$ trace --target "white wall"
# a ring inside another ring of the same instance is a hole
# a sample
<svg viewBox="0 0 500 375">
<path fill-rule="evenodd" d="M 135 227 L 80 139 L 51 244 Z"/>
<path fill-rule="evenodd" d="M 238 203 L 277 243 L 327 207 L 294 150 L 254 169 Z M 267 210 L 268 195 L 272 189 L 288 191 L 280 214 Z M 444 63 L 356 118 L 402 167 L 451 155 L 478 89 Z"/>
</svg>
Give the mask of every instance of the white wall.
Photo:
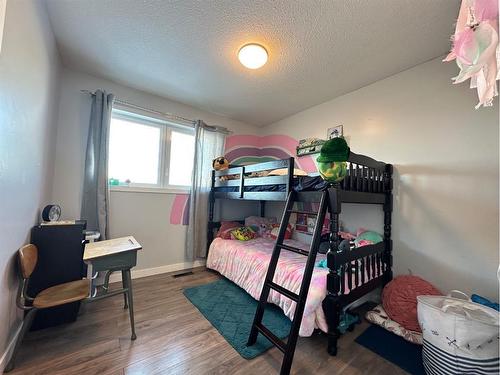
<svg viewBox="0 0 500 375">
<path fill-rule="evenodd" d="M 14 260 L 17 249 L 28 242 L 30 229 L 39 219 L 39 209 L 49 202 L 52 185 L 56 131 L 56 121 L 59 84 L 58 79 L 59 59 L 54 40 L 43 3 L 33 0 L 8 1 L 6 15 L 3 45 L 0 57 L 0 258 L 0 374 L 3 369 L 2 357 L 9 341 L 18 326 L 16 320 L 20 318 L 20 314 L 15 305 L 17 278 L 15 274 Z"/>
<path fill-rule="evenodd" d="M 257 128 L 188 106 L 83 73 L 64 68 L 62 72 L 56 155 L 56 166 L 52 200 L 62 206 L 63 218 L 69 219 L 78 218 L 80 213 L 84 160 L 90 112 L 90 98 L 88 94 L 80 93 L 80 89 L 92 91 L 101 88 L 114 93 L 119 99 L 144 107 L 193 119 L 201 119 L 210 124 L 225 126 L 236 133 L 255 134 Z M 137 269 L 151 268 L 184 263 L 184 247 L 186 232 L 186 226 L 169 224 L 170 211 L 175 195 L 171 194 L 135 192 L 122 192 L 112 191 L 110 201 L 110 233 L 112 237 L 127 235 L 134 235 L 144 248 L 139 256 Z"/>
<path fill-rule="evenodd" d="M 144 246 L 143 251 L 139 253 L 137 270 L 161 267 L 167 270 L 171 270 L 190 267 L 190 263 L 184 256 L 187 226 L 169 224 L 170 209 L 175 195 L 161 193 L 121 192 L 111 191 L 110 223 L 111 237 L 118 237 L 132 234 Z M 225 201 L 223 205 L 216 205 L 223 209 L 222 216 L 225 220 L 242 219 L 251 215 L 258 215 L 259 209 L 258 203 Z M 216 218 L 219 211 L 216 209 Z"/>
<path fill-rule="evenodd" d="M 342 124 L 352 150 L 395 165 L 395 175 L 393 228 L 395 274 L 407 273 L 408 269 L 434 283 L 444 291 L 456 288 L 485 295 L 496 300 L 498 296 L 498 283 L 496 276 L 498 266 L 499 198 L 499 132 L 498 99 L 494 108 L 474 109 L 477 99 L 473 90 L 468 89 L 467 85 L 452 86 L 450 79 L 458 72 L 455 64 L 444 64 L 436 59 L 333 100 L 309 109 L 264 128 L 265 134 L 288 134 L 296 138 L 317 137 L 325 138 L 327 127 Z M 352 229 L 354 218 L 358 218 L 361 226 L 381 225 L 363 217 L 363 210 L 358 207 L 350 207 L 346 216 Z"/>
</svg>

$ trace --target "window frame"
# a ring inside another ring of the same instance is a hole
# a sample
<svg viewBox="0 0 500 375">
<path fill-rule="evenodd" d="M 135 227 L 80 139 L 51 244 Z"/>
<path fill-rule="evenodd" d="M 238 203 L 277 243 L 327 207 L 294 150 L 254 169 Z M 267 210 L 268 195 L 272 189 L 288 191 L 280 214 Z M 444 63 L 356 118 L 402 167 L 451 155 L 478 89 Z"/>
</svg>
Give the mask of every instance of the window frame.
<svg viewBox="0 0 500 375">
<path fill-rule="evenodd" d="M 112 109 L 111 117 L 111 121 L 116 118 L 140 124 L 157 128 L 160 130 L 159 142 L 158 165 L 158 180 L 156 184 L 142 183 L 131 183 L 127 185 L 109 185 L 110 191 L 134 192 L 188 194 L 191 188 L 191 185 L 178 185 L 168 184 L 169 180 L 172 133 L 174 131 L 194 136 L 195 135 L 194 126 L 187 125 L 153 115 L 145 111 L 141 111 L 124 106 L 115 104 Z"/>
</svg>

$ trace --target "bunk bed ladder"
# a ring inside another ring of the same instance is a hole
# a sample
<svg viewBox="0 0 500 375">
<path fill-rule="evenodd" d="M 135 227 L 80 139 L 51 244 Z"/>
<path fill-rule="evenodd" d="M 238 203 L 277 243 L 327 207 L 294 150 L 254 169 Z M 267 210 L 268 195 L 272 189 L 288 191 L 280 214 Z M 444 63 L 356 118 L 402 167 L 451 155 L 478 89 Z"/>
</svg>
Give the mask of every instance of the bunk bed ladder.
<svg viewBox="0 0 500 375">
<path fill-rule="evenodd" d="M 295 212 L 301 212 L 293 209 L 294 203 L 298 201 L 296 192 L 291 191 L 288 197 L 280 226 L 279 232 L 273 252 L 270 261 L 249 337 L 247 345 L 251 347 L 256 341 L 259 332 L 265 337 L 285 355 L 282 363 L 280 375 L 288 375 L 290 372 L 303 314 L 321 237 L 322 228 L 326 212 L 328 208 L 328 191 L 324 190 L 322 194 L 319 206 L 317 212 L 308 212 L 309 215 L 316 215 L 317 218 L 309 251 L 290 246 L 284 244 L 284 238 L 291 214 Z M 262 323 L 263 317 L 269 294 L 271 289 L 283 295 L 296 302 L 296 306 L 290 332 L 286 343 L 275 335 L 267 328 Z M 299 294 L 297 294 L 273 282 L 274 276 L 281 250 L 291 251 L 306 256 L 307 259 Z"/>
</svg>

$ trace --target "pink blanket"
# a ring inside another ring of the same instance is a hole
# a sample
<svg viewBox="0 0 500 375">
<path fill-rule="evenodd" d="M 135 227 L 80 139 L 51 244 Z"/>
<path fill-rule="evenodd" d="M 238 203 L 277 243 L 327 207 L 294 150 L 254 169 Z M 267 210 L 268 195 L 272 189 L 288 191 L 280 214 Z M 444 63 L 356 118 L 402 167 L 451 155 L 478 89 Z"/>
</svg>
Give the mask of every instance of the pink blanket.
<svg viewBox="0 0 500 375">
<path fill-rule="evenodd" d="M 244 289 L 255 299 L 259 299 L 261 291 L 274 245 L 274 240 L 259 238 L 248 241 L 226 240 L 217 237 L 211 244 L 207 260 L 207 267 L 217 271 Z M 325 268 L 315 267 L 312 278 L 299 334 L 301 336 L 311 336 L 316 327 L 327 333 L 328 328 L 321 304 L 326 295 L 326 276 L 329 271 Z M 274 279 L 275 283 L 298 294 L 307 257 L 282 249 Z M 277 305 L 282 309 L 287 317 L 293 318 L 296 303 L 271 289 L 268 301 Z M 285 240 L 285 244 L 308 250 L 308 246 L 295 240 Z M 325 255 L 317 254 L 317 262 L 326 259 Z M 346 282 L 345 295 L 349 292 Z"/>
</svg>

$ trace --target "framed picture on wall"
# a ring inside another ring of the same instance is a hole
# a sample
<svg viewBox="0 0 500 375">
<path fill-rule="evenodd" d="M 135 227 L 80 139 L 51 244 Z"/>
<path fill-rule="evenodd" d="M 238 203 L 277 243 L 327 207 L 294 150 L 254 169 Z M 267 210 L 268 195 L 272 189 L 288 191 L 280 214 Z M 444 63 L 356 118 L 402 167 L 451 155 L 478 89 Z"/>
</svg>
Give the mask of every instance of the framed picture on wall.
<svg viewBox="0 0 500 375">
<path fill-rule="evenodd" d="M 320 139 L 316 138 L 306 138 L 308 139 L 304 139 L 300 140 L 296 150 L 297 152 L 297 156 L 301 156 L 319 153 L 323 144 L 325 143 L 325 140 Z"/>
<path fill-rule="evenodd" d="M 334 127 L 328 128 L 327 135 L 327 139 L 330 139 L 343 136 L 343 125 L 339 125 Z"/>
</svg>

